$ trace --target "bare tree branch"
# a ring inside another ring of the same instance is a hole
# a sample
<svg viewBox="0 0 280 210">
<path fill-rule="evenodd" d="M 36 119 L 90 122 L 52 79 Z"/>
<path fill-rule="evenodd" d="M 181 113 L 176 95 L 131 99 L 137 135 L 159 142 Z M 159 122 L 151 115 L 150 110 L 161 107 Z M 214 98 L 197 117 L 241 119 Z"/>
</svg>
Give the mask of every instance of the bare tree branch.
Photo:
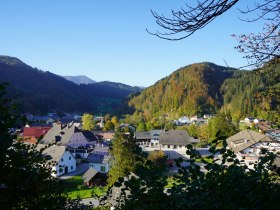
<svg viewBox="0 0 280 210">
<path fill-rule="evenodd" d="M 160 32 L 158 31 L 154 33 L 147 30 L 147 32 L 160 38 L 173 41 L 180 40 L 184 39 L 190 36 L 198 30 L 203 28 L 217 17 L 219 16 L 228 10 L 240 0 L 202 0 L 204 1 L 197 0 L 195 8 L 187 4 L 185 5 L 186 9 L 182 8 L 178 11 L 172 10 L 172 17 L 168 18 L 163 15 L 160 15 L 154 11 L 151 12 L 155 19 L 157 24 L 167 32 Z M 173 36 L 179 34 L 179 37 Z M 183 32 L 186 35 L 182 35 Z"/>
</svg>

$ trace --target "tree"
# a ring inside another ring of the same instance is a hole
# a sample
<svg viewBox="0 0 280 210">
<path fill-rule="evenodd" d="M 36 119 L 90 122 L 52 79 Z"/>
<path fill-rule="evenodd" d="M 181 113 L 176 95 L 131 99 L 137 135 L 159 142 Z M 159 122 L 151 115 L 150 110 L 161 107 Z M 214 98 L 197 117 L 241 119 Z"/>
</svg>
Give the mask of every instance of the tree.
<svg viewBox="0 0 280 210">
<path fill-rule="evenodd" d="M 239 44 L 236 48 L 241 52 L 246 54 L 245 57 L 250 60 L 249 65 L 253 64 L 258 66 L 271 59 L 279 57 L 280 49 L 279 35 L 280 15 L 280 0 L 264 0 L 262 1 L 255 1 L 254 7 L 244 10 L 240 10 L 241 14 L 246 15 L 252 15 L 252 17 L 244 19 L 244 21 L 251 22 L 262 20 L 265 22 L 264 28 L 264 32 L 257 34 L 234 36 L 238 38 Z M 243 0 L 202 0 L 204 1 L 197 0 L 195 4 L 191 3 L 186 3 L 185 8 L 181 8 L 181 10 L 177 11 L 172 10 L 171 18 L 163 15 L 159 15 L 156 11 L 152 11 L 152 14 L 156 20 L 156 22 L 165 32 L 156 32 L 154 33 L 147 31 L 151 34 L 163 39 L 172 40 L 181 40 L 190 36 L 210 23 L 218 17 L 228 11 L 238 2 Z"/>
<path fill-rule="evenodd" d="M 119 124 L 119 120 L 118 120 L 117 116 L 113 116 L 111 120 L 111 121 L 114 125 L 115 127 Z"/>
<path fill-rule="evenodd" d="M 194 124 L 192 124 L 188 126 L 187 129 L 188 134 L 193 137 L 198 138 L 198 130 L 196 125 Z"/>
<path fill-rule="evenodd" d="M 278 209 L 280 204 L 280 189 L 279 184 L 280 178 L 273 166 L 275 157 L 273 153 L 268 153 L 260 157 L 259 161 L 253 165 L 253 169 L 249 169 L 248 166 L 239 161 L 233 151 L 226 149 L 225 140 L 222 149 L 217 149 L 216 143 L 210 148 L 211 156 L 203 157 L 190 145 L 188 145 L 187 153 L 190 157 L 187 166 L 182 166 L 183 159 L 179 159 L 175 162 L 179 168 L 178 173 L 174 178 L 174 185 L 168 189 L 164 189 L 167 183 L 166 178 L 162 174 L 158 174 L 153 165 L 148 162 L 142 164 L 141 170 L 135 172 L 136 176 L 132 177 L 126 181 L 119 180 L 124 186 L 121 190 L 122 192 L 115 207 L 118 209 L 205 209 Z"/>
<path fill-rule="evenodd" d="M 48 166 L 46 157 L 42 156 L 42 149 L 38 151 L 36 143 L 34 146 L 13 140 L 16 138 L 8 130 L 15 127 L 17 121 L 20 121 L 20 117 L 16 115 L 16 107 L 11 100 L 4 98 L 5 90 L 4 92 L 5 86 L 0 84 L 0 135 L 0 199 L 1 209 L 79 209 L 79 201 L 71 201 L 64 192 L 64 185 L 62 180 L 51 176 L 51 167 Z"/>
<path fill-rule="evenodd" d="M 137 127 L 136 129 L 138 132 L 142 132 L 147 131 L 146 123 L 142 122 L 140 122 Z"/>
<path fill-rule="evenodd" d="M 96 124 L 95 123 L 93 115 L 92 115 L 88 113 L 84 113 L 82 117 L 82 129 L 84 130 L 88 130 L 90 131 L 94 129 Z"/>
<path fill-rule="evenodd" d="M 107 130 L 114 130 L 115 127 L 113 123 L 109 120 L 107 120 L 104 126 L 104 129 Z"/>
<path fill-rule="evenodd" d="M 136 145 L 134 138 L 133 140 L 133 135 L 132 131 L 128 130 L 128 131 L 122 129 L 122 128 L 118 127 L 116 132 L 114 136 L 111 154 L 112 154 L 112 166 L 109 172 L 108 177 L 108 186 L 112 186 L 119 178 L 128 175 L 128 173 L 133 171 L 134 169 L 135 163 L 135 159 L 134 150 L 135 152 L 137 146 Z"/>
<path fill-rule="evenodd" d="M 176 129 L 176 125 L 171 121 L 169 121 L 165 124 L 164 128 L 167 130 L 172 130 Z"/>
<path fill-rule="evenodd" d="M 209 134 L 209 138 L 208 141 L 210 142 L 215 139 L 222 140 L 230 136 L 235 134 L 238 131 L 236 126 L 233 123 L 230 113 L 221 113 L 216 116 L 210 119 L 208 123 L 207 130 Z"/>
</svg>

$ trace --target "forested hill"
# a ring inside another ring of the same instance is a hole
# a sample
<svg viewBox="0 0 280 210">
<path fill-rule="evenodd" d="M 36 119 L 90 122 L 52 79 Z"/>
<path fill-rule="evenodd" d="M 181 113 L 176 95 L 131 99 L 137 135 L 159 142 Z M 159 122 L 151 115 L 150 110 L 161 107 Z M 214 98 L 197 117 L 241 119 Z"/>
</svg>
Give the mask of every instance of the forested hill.
<svg viewBox="0 0 280 210">
<path fill-rule="evenodd" d="M 141 94 L 131 99 L 128 103 L 129 106 L 139 111 L 142 111 L 146 119 L 149 119 L 153 116 L 160 116 L 166 114 L 173 116 L 189 115 L 208 113 L 214 113 L 223 105 L 223 98 L 220 89 L 225 80 L 233 75 L 236 70 L 229 68 L 220 66 L 210 63 L 198 63 L 200 64 L 195 64 L 184 67 L 174 72 L 169 76 L 158 81 L 157 83 L 150 87 L 145 89 Z"/>
<path fill-rule="evenodd" d="M 60 76 L 47 71 L 42 71 L 31 67 L 25 64 L 21 61 L 19 59 L 7 56 L 0 56 L 0 83 L 5 82 L 10 84 L 7 89 L 9 97 L 17 97 L 23 112 L 39 113 L 54 112 L 77 112 L 81 113 L 86 112 L 101 113 L 113 113 L 119 106 L 124 98 L 135 91 L 134 87 L 127 86 L 123 85 L 125 89 L 119 87 L 119 82 L 115 86 L 103 84 L 78 85 L 65 79 Z"/>
<path fill-rule="evenodd" d="M 244 117 L 249 116 L 263 118 L 275 121 L 280 121 L 280 66 L 279 62 L 272 62 L 267 64 L 263 67 L 252 71 L 236 70 L 230 68 L 218 66 L 211 63 L 203 63 L 190 65 L 182 68 L 176 71 L 169 76 L 159 81 L 152 86 L 146 89 L 139 95 L 132 98 L 128 101 L 128 109 L 143 113 L 144 117 L 147 119 L 154 117 L 167 115 L 174 118 L 184 115 L 190 116 L 196 114 L 201 115 L 207 113 L 215 113 L 221 109 L 224 111 L 230 111 L 234 119 L 238 120 Z"/>
<path fill-rule="evenodd" d="M 227 79 L 222 86 L 221 90 L 224 98 L 223 110 L 230 110 L 234 118 L 238 119 L 245 116 L 252 116 L 267 119 L 278 122 L 280 119 L 280 66 L 279 62 L 273 62 L 267 64 L 263 67 L 252 71 L 242 71 L 236 74 L 231 78 Z"/>
</svg>

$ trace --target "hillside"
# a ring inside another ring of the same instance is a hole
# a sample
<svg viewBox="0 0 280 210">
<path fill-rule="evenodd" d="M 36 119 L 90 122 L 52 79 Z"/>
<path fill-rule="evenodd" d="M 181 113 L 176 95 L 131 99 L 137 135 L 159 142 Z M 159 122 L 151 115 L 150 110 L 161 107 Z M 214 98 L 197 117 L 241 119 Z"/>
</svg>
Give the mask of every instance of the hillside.
<svg viewBox="0 0 280 210">
<path fill-rule="evenodd" d="M 92 84 L 97 82 L 91 79 L 86 76 L 82 75 L 78 75 L 76 76 L 63 76 L 63 78 L 72 82 L 79 85 L 82 84 Z"/>
<path fill-rule="evenodd" d="M 42 71 L 24 64 L 23 62 L 16 58 L 5 56 L 0 56 L 0 82 L 5 82 L 9 83 L 8 89 L 8 94 L 11 98 L 17 96 L 19 102 L 24 112 L 38 113 L 55 112 L 76 112 L 80 113 L 84 112 L 105 113 L 112 113 L 120 104 L 123 99 L 133 92 L 134 88 L 124 90 L 120 88 L 104 85 L 101 86 L 97 84 L 83 85 L 78 85 L 63 78 L 62 77 L 47 71 Z"/>
<path fill-rule="evenodd" d="M 237 120 L 247 116 L 257 117 L 267 119 L 278 122 L 280 118 L 280 64 L 276 62 L 272 62 L 267 64 L 263 67 L 252 71 L 236 70 L 230 68 L 218 66 L 211 63 L 202 63 L 190 65 L 182 68 L 174 72 L 169 76 L 160 80 L 152 86 L 146 89 L 140 94 L 130 98 L 123 106 L 127 110 L 133 110 L 142 113 L 147 121 L 153 117 L 168 116 L 172 118 L 176 118 L 183 115 L 191 116 L 196 114 L 201 115 L 207 113 L 215 113 L 219 111 L 230 111 L 234 119 Z"/>
<path fill-rule="evenodd" d="M 187 115 L 189 116 L 197 114 L 214 113 L 223 105 L 223 97 L 220 91 L 221 86 L 225 80 L 233 75 L 236 70 L 229 68 L 220 66 L 210 63 L 198 63 L 200 64 L 195 64 L 184 67 L 174 72 L 169 76 L 160 80 L 152 86 L 146 89 L 139 95 L 131 99 L 128 103 L 129 107 L 143 112 L 146 119 L 149 119 L 153 116 L 159 116 L 163 115 L 176 116 Z"/>
<path fill-rule="evenodd" d="M 244 116 L 253 116 L 268 119 L 274 121 L 280 121 L 280 65 L 276 63 L 269 63 L 263 67 L 252 71 L 242 71 L 230 78 L 225 81 L 221 88 L 224 100 L 223 110 L 230 110 L 234 118 L 237 119 Z"/>
</svg>

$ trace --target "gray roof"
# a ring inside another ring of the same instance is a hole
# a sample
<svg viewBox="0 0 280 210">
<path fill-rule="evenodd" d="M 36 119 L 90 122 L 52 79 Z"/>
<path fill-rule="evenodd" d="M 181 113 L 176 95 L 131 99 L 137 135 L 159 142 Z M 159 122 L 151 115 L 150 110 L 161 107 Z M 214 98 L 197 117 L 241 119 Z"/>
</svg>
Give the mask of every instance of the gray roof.
<svg viewBox="0 0 280 210">
<path fill-rule="evenodd" d="M 148 132 L 135 132 L 135 138 L 138 140 L 143 140 L 158 139 L 161 133 L 165 131 L 162 130 L 152 130 Z"/>
<path fill-rule="evenodd" d="M 40 143 L 45 144 L 50 144 L 57 143 L 55 144 L 60 145 L 64 146 L 67 145 L 70 139 L 74 132 L 80 132 L 80 130 L 72 124 L 63 125 L 61 124 L 55 124 L 47 133 L 44 137 Z"/>
<path fill-rule="evenodd" d="M 151 133 L 149 132 L 135 132 L 135 138 L 138 140 L 147 140 L 151 139 Z"/>
<path fill-rule="evenodd" d="M 165 145 L 187 145 L 191 143 L 191 138 L 188 133 L 184 130 L 171 130 L 160 134 L 159 141 L 160 144 Z"/>
<path fill-rule="evenodd" d="M 228 138 L 227 141 L 228 147 L 234 151 L 235 152 L 239 152 L 259 142 L 269 142 L 273 141 L 267 136 L 258 132 L 250 130 L 244 130 Z"/>
<path fill-rule="evenodd" d="M 49 161 L 53 161 L 58 162 L 61 158 L 66 150 L 67 149 L 63 146 L 60 146 L 55 145 L 51 146 L 44 150 L 42 153 L 44 156 L 49 156 Z"/>
<path fill-rule="evenodd" d="M 87 160 L 90 162 L 94 163 L 98 163 L 107 164 L 109 161 L 111 157 L 109 153 L 109 147 L 105 146 L 102 147 L 102 146 L 97 145 L 89 155 L 88 154 Z"/>
<path fill-rule="evenodd" d="M 152 130 L 150 131 L 151 137 L 151 138 L 156 139 L 154 138 L 159 138 L 160 134 L 165 131 L 163 130 Z"/>
<path fill-rule="evenodd" d="M 82 179 L 85 181 L 83 182 L 88 182 L 99 172 L 95 170 L 95 169 L 91 167 L 83 174 Z"/>
</svg>

